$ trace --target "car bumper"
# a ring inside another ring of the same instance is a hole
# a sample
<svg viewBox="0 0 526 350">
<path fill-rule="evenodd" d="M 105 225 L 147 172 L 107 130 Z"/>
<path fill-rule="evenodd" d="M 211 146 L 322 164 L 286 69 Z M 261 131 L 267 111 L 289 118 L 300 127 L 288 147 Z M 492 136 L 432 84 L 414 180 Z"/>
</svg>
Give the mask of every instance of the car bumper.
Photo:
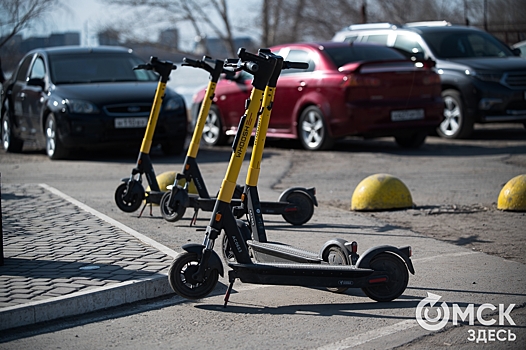
<svg viewBox="0 0 526 350">
<path fill-rule="evenodd" d="M 467 112 L 475 116 L 475 121 L 485 123 L 501 122 L 526 121 L 526 89 L 511 89 L 503 85 L 496 83 L 491 83 L 476 81 L 473 86 L 475 88 L 465 89 L 462 92 L 465 100 Z"/>
<path fill-rule="evenodd" d="M 372 105 L 370 102 L 360 103 L 347 103 L 346 108 L 345 117 L 341 118 L 333 118 L 330 127 L 333 137 L 356 136 L 376 137 L 383 136 L 394 136 L 403 135 L 417 131 L 430 131 L 436 128 L 443 120 L 443 110 L 444 106 L 441 98 L 426 101 L 422 100 L 417 102 L 395 105 L 389 102 L 376 102 Z M 419 110 L 424 110 L 424 119 L 412 120 L 393 121 L 391 117 L 391 112 L 396 111 Z"/>
<path fill-rule="evenodd" d="M 115 118 L 103 115 L 95 116 L 61 114 L 57 117 L 61 119 L 57 124 L 61 126 L 59 130 L 59 137 L 66 148 L 79 148 L 96 147 L 114 145 L 140 145 L 145 135 L 145 127 L 135 128 L 115 128 Z M 173 140 L 176 138 L 186 138 L 187 134 L 187 124 L 186 111 L 174 114 L 163 113 L 159 117 L 154 134 L 153 141 L 154 145 Z"/>
</svg>

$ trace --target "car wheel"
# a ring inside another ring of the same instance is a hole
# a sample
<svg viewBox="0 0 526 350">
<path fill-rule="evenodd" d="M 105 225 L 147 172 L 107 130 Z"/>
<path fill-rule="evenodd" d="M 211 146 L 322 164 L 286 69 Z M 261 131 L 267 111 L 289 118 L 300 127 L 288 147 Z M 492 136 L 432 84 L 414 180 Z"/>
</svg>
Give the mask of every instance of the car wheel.
<svg viewBox="0 0 526 350">
<path fill-rule="evenodd" d="M 437 132 L 441 137 L 449 139 L 459 139 L 468 137 L 473 132 L 474 121 L 466 115 L 461 98 L 460 93 L 455 90 L 450 89 L 442 91 L 442 95 L 444 102 L 444 119 L 437 129 Z"/>
<path fill-rule="evenodd" d="M 226 135 L 224 134 L 223 127 L 220 115 L 219 110 L 214 104 L 210 108 L 203 130 L 202 138 L 206 145 L 212 146 L 221 145 L 225 143 L 226 139 Z"/>
<path fill-rule="evenodd" d="M 169 141 L 162 143 L 161 144 L 161 148 L 164 154 L 167 155 L 178 155 L 182 153 L 184 149 L 185 141 L 187 141 L 183 138 L 181 138 L 173 141 Z"/>
<path fill-rule="evenodd" d="M 56 160 L 65 158 L 68 154 L 68 150 L 65 148 L 60 140 L 58 133 L 58 126 L 55 118 L 53 114 L 50 114 L 47 118 L 45 126 L 46 150 L 46 152 L 50 159 Z"/>
<path fill-rule="evenodd" d="M 1 122 L 1 134 L 3 147 L 7 152 L 18 153 L 22 151 L 23 145 L 23 141 L 15 136 L 14 136 L 10 118 L 9 117 L 9 113 L 7 109 L 6 109 L 3 115 Z"/>
<path fill-rule="evenodd" d="M 300 117 L 298 127 L 298 136 L 303 147 L 308 150 L 314 151 L 330 149 L 334 145 L 334 141 L 328 132 L 328 129 L 325 122 L 324 117 L 320 109 L 315 106 L 310 106 L 303 111 Z"/>
<path fill-rule="evenodd" d="M 427 133 L 425 132 L 417 132 L 409 135 L 399 136 L 395 136 L 395 140 L 398 145 L 403 148 L 408 148 L 415 149 L 420 147 L 424 144 L 427 137 Z"/>
</svg>

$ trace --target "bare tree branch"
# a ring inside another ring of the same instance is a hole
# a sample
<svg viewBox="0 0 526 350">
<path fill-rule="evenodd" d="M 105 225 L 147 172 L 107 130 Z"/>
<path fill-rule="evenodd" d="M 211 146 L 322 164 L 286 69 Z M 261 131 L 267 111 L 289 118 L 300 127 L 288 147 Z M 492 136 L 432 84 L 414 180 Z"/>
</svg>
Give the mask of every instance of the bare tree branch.
<svg viewBox="0 0 526 350">
<path fill-rule="evenodd" d="M 52 10 L 54 6 L 58 3 L 58 0 L 0 0 L 0 47 L 4 46 L 10 39 L 24 29 L 29 28 L 48 11 Z"/>
</svg>

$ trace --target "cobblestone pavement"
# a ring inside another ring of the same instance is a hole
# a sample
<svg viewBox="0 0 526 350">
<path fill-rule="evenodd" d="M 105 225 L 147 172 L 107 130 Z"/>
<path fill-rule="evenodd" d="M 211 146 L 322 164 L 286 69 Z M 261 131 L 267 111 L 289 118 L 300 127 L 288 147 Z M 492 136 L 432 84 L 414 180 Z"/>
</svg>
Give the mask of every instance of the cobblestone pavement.
<svg viewBox="0 0 526 350">
<path fill-rule="evenodd" d="M 144 236 L 103 215 L 48 186 L 36 185 L 2 185 L 2 218 L 4 253 L 4 265 L 0 267 L 0 330 L 99 309 L 171 293 L 166 277 L 167 269 L 176 253 L 167 248 L 151 242 Z"/>
</svg>

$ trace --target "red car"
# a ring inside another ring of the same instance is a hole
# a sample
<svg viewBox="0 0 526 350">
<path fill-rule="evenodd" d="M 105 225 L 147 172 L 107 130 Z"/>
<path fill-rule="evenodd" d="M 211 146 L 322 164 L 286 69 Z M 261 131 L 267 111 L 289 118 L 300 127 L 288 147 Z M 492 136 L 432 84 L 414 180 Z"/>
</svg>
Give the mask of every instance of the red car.
<svg viewBox="0 0 526 350">
<path fill-rule="evenodd" d="M 331 43 L 301 43 L 276 46 L 270 49 L 288 61 L 309 62 L 309 68 L 302 70 L 297 69 L 283 70 L 278 82 L 267 137 L 298 139 L 304 148 L 312 151 L 330 149 L 336 140 L 348 136 L 378 137 L 393 136 L 400 147 L 417 148 L 423 144 L 428 133 L 436 128 L 443 119 L 443 103 L 439 76 L 436 72 L 432 61 L 411 61 L 394 49 L 370 44 L 329 42 Z M 225 142 L 229 135 L 234 135 L 245 107 L 245 101 L 250 95 L 252 76 L 241 71 L 233 78 L 219 80 L 202 139 L 207 145 L 217 145 Z M 195 95 L 192 108 L 194 121 L 205 93 L 204 89 Z"/>
</svg>

